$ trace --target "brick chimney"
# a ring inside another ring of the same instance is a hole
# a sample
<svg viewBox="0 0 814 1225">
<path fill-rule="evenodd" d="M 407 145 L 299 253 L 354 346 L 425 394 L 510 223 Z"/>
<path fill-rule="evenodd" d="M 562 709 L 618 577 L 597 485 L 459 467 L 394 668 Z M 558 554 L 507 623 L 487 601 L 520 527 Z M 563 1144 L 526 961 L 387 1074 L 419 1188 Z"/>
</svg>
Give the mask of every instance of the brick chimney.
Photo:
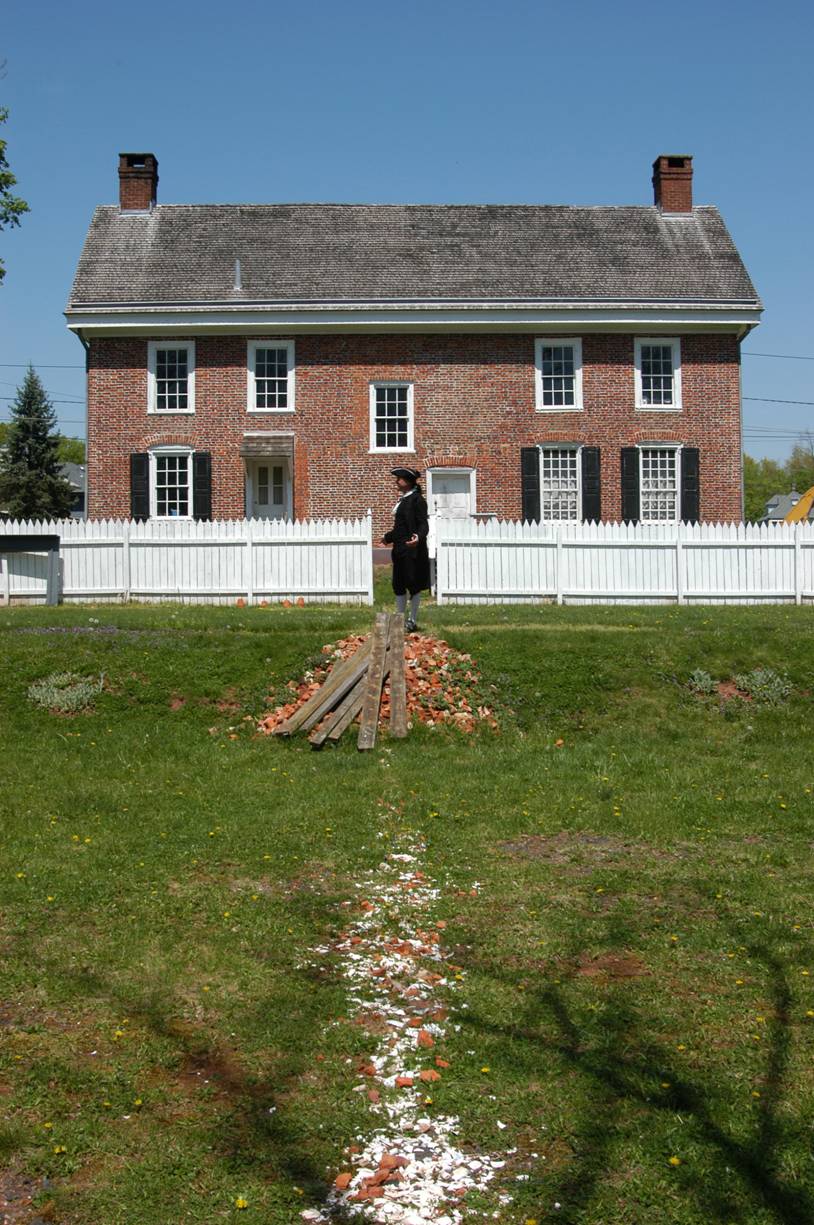
<svg viewBox="0 0 814 1225">
<path fill-rule="evenodd" d="M 692 155 L 660 155 L 653 163 L 653 183 L 655 204 L 665 213 L 687 213 L 692 211 Z"/>
<path fill-rule="evenodd" d="M 152 153 L 120 153 L 119 161 L 120 211 L 149 211 L 156 203 L 158 176 L 158 161 Z"/>
</svg>

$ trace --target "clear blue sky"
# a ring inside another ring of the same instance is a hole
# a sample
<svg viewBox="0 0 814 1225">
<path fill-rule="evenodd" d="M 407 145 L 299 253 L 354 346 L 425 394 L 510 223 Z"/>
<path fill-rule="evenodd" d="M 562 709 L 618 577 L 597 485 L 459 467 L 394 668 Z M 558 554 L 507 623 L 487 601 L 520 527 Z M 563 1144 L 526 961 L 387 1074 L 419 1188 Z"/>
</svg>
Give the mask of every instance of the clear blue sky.
<svg viewBox="0 0 814 1225">
<path fill-rule="evenodd" d="M 695 156 L 695 200 L 719 205 L 765 303 L 764 323 L 746 342 L 745 351 L 814 356 L 812 229 L 814 174 L 812 143 L 814 20 L 811 3 L 642 3 L 438 0 L 393 4 L 383 0 L 212 3 L 141 0 L 128 4 L 6 1 L 0 35 L 0 58 L 7 60 L 0 101 L 11 108 L 8 155 L 31 210 L 19 229 L 0 235 L 7 276 L 0 293 L 0 363 L 36 363 L 54 400 L 83 399 L 82 369 L 44 369 L 49 364 L 82 364 L 82 346 L 65 330 L 62 312 L 93 206 L 116 200 L 118 151 L 155 151 L 160 163 L 159 199 L 165 202 L 284 201 L 651 203 L 650 165 L 659 152 L 689 152 Z M 796 431 L 814 429 L 814 407 L 745 401 L 749 453 L 784 457 Z M 744 395 L 814 401 L 814 362 L 744 357 Z M 57 404 L 65 432 L 82 433 L 82 404 Z M 0 395 L 11 395 L 21 370 L 0 365 Z"/>
</svg>

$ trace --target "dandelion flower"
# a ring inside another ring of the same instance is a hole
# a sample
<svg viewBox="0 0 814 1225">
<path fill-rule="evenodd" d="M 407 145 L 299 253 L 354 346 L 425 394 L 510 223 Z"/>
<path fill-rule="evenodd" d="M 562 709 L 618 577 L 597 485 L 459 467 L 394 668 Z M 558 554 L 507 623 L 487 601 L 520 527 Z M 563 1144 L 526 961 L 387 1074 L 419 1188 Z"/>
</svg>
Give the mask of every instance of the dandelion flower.
<svg viewBox="0 0 814 1225">
<path fill-rule="evenodd" d="M 248 1201 L 244 1197 L 240 1196 L 235 1199 L 235 1207 L 240 1210 L 248 1209 Z"/>
<path fill-rule="evenodd" d="M 677 1156 L 671 1156 L 669 1159 L 669 1164 L 674 1167 L 678 1167 L 681 1163 L 681 1159 Z"/>
</svg>

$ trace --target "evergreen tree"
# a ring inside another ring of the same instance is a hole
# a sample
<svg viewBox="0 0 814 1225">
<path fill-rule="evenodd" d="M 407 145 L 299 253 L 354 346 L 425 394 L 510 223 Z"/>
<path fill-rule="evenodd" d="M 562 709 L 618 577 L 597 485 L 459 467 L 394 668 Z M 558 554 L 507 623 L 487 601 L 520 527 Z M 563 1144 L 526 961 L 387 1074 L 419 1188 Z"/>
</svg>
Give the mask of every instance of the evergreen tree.
<svg viewBox="0 0 814 1225">
<path fill-rule="evenodd" d="M 12 419 L 0 461 L 0 511 L 13 518 L 57 519 L 68 516 L 74 495 L 69 484 L 60 473 L 59 442 L 54 411 L 41 382 L 33 368 L 29 367 L 12 407 Z"/>
</svg>

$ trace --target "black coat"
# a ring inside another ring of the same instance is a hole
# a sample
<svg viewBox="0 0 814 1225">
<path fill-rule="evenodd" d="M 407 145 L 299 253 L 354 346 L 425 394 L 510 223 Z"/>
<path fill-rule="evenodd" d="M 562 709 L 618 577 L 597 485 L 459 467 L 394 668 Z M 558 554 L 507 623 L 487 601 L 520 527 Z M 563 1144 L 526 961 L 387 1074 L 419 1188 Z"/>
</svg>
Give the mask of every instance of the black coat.
<svg viewBox="0 0 814 1225">
<path fill-rule="evenodd" d="M 401 498 L 395 512 L 393 529 L 384 535 L 385 542 L 392 544 L 393 580 L 393 589 L 396 594 L 415 594 L 430 587 L 430 570 L 427 539 L 429 529 L 427 504 L 422 494 L 417 491 Z M 414 535 L 418 535 L 418 545 L 407 547 L 406 541 Z"/>
</svg>

